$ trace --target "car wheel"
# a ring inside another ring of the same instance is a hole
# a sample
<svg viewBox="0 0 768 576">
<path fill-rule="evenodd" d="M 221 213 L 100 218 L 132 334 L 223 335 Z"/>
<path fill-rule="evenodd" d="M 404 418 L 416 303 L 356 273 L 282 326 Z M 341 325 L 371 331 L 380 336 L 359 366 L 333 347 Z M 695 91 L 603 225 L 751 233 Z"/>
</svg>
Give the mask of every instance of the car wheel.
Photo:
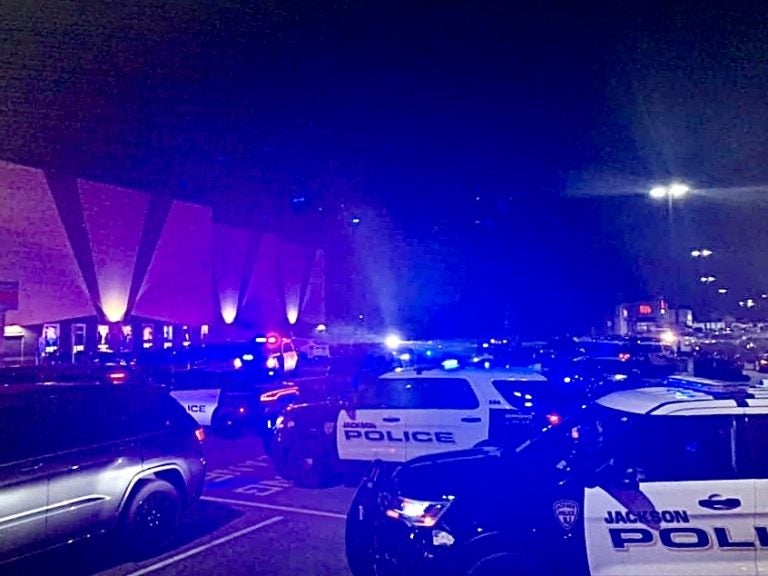
<svg viewBox="0 0 768 576">
<path fill-rule="evenodd" d="M 496 553 L 485 557 L 480 560 L 469 569 L 465 576 L 495 576 L 502 574 L 509 576 L 542 576 L 544 573 L 528 558 L 519 554 L 505 553 Z"/>
<path fill-rule="evenodd" d="M 320 447 L 305 443 L 298 443 L 290 448 L 285 460 L 285 468 L 286 478 L 293 481 L 298 486 L 308 488 L 316 488 L 325 486 L 329 484 L 332 476 L 328 461 Z"/>
<path fill-rule="evenodd" d="M 125 511 L 121 528 L 120 542 L 130 556 L 141 558 L 152 556 L 166 549 L 174 537 L 181 521 L 182 507 L 181 497 L 174 486 L 163 480 L 154 480 L 143 485 L 133 494 Z"/>
</svg>

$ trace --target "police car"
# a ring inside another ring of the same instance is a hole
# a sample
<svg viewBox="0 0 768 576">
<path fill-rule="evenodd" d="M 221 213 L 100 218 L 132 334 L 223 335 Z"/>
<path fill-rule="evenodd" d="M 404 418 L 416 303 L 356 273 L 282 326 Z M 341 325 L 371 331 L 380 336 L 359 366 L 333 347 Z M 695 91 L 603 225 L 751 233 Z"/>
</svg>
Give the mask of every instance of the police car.
<svg viewBox="0 0 768 576">
<path fill-rule="evenodd" d="M 474 447 L 493 438 L 519 438 L 529 433 L 532 423 L 561 418 L 547 401 L 555 397 L 544 392 L 550 388 L 547 379 L 537 372 L 526 369 L 493 369 L 462 367 L 447 360 L 441 368 L 424 370 L 417 368 L 397 369 L 375 378 L 364 380 L 351 399 L 299 404 L 288 407 L 276 422 L 270 452 L 280 475 L 301 485 L 319 485 L 337 476 L 364 470 L 375 460 L 397 464 L 421 456 Z"/>
<path fill-rule="evenodd" d="M 557 426 L 549 426 L 540 435 L 514 449 L 481 448 L 419 458 L 391 472 L 377 464 L 361 485 L 348 512 L 346 535 L 347 557 L 353 575 L 440 574 L 470 576 L 498 575 L 653 576 L 659 575 L 754 576 L 768 573 L 768 390 L 761 385 L 723 383 L 695 378 L 672 377 L 665 385 L 610 393 Z"/>
</svg>

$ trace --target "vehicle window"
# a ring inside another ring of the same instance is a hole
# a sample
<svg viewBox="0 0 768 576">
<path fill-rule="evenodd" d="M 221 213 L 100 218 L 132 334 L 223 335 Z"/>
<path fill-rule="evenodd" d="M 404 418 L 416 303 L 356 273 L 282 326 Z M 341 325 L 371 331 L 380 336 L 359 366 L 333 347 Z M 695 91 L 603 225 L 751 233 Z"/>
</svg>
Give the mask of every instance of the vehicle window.
<svg viewBox="0 0 768 576">
<path fill-rule="evenodd" d="M 120 406 L 115 425 L 121 434 L 125 436 L 141 435 L 155 433 L 174 427 L 191 428 L 195 426 L 194 422 L 179 403 L 168 395 L 161 392 L 146 393 L 137 393 L 117 394 L 116 400 Z"/>
<path fill-rule="evenodd" d="M 603 421 L 605 442 L 610 453 L 614 458 L 614 466 L 617 470 L 636 469 L 643 481 L 695 481 L 732 479 L 738 477 L 735 462 L 736 418 L 729 416 L 638 416 Z"/>
<path fill-rule="evenodd" d="M 382 378 L 362 388 L 359 403 L 359 407 L 401 409 L 475 409 L 479 407 L 479 402 L 470 385 L 466 380 L 458 378 L 424 378 L 408 379 Z"/>
<path fill-rule="evenodd" d="M 50 445 L 53 451 L 66 451 L 86 446 L 100 444 L 116 440 L 122 436 L 115 416 L 121 408 L 112 402 L 106 390 L 94 389 L 83 393 L 79 391 L 63 391 L 52 395 L 46 405 L 46 419 L 48 427 L 56 432 L 51 437 Z"/>
<path fill-rule="evenodd" d="M 434 379 L 416 379 L 412 381 L 416 388 L 420 408 L 429 409 L 475 409 L 479 407 L 479 401 L 467 380 L 456 378 L 436 378 Z"/>
<path fill-rule="evenodd" d="M 740 476 L 745 477 L 763 479 L 768 478 L 768 451 L 765 444 L 768 433 L 768 416 L 762 415 L 750 415 L 740 421 L 739 432 L 737 439 L 737 465 Z"/>
<path fill-rule="evenodd" d="M 547 381 L 513 380 L 495 380 L 491 383 L 498 393 L 512 406 L 520 410 L 535 408 L 540 403 L 550 404 L 566 400 L 571 396 L 570 386 L 556 386 Z"/>
<path fill-rule="evenodd" d="M 39 403 L 34 401 L 30 396 L 20 395 L 13 398 L 4 398 L 0 404 L 0 464 L 4 464 L 38 457 L 51 452 L 46 444 L 45 431 L 49 429 L 44 424 Z"/>
</svg>

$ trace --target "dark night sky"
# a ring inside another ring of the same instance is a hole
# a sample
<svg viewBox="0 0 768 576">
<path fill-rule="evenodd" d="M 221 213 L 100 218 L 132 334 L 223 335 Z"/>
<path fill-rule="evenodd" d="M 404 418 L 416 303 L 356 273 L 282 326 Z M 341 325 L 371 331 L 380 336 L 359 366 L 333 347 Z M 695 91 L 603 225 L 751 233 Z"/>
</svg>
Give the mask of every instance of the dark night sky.
<svg viewBox="0 0 768 576">
<path fill-rule="evenodd" d="M 0 11 L 0 156 L 29 164 L 56 167 L 95 178 L 212 201 L 223 218 L 248 211 L 287 219 L 295 197 L 307 197 L 311 211 L 322 205 L 324 217 L 291 226 L 319 231 L 331 246 L 331 298 L 341 314 L 375 310 L 385 322 L 438 327 L 497 328 L 506 308 L 514 330 L 540 323 L 548 328 L 578 328 L 598 322 L 619 297 L 641 297 L 664 287 L 670 245 L 665 211 L 642 196 L 651 184 L 679 176 L 701 190 L 676 211 L 678 257 L 695 245 L 711 245 L 719 254 L 712 264 L 735 300 L 767 289 L 764 186 L 768 181 L 768 27 L 765 10 L 742 10 L 733 2 L 716 9 L 699 2 L 630 3 L 402 2 L 197 2 L 139 2 L 104 5 L 97 4 L 4 2 Z M 680 257 L 684 280 L 680 299 L 698 303 L 704 298 L 692 280 L 699 271 Z M 368 275 L 346 282 L 352 261 Z M 348 218 L 360 213 L 362 225 L 350 228 Z"/>
</svg>

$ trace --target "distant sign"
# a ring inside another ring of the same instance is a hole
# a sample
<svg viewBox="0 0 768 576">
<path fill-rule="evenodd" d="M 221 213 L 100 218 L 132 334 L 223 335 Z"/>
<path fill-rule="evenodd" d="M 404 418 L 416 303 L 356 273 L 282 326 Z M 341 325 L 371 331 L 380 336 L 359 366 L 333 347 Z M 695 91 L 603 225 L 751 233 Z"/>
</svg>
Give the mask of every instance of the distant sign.
<svg viewBox="0 0 768 576">
<path fill-rule="evenodd" d="M 653 311 L 653 309 L 651 305 L 647 304 L 640 304 L 638 307 L 638 314 L 643 316 L 647 316 L 652 315 Z"/>
<path fill-rule="evenodd" d="M 18 308 L 19 281 L 0 281 L 0 309 L 5 310 L 17 310 Z"/>
</svg>

